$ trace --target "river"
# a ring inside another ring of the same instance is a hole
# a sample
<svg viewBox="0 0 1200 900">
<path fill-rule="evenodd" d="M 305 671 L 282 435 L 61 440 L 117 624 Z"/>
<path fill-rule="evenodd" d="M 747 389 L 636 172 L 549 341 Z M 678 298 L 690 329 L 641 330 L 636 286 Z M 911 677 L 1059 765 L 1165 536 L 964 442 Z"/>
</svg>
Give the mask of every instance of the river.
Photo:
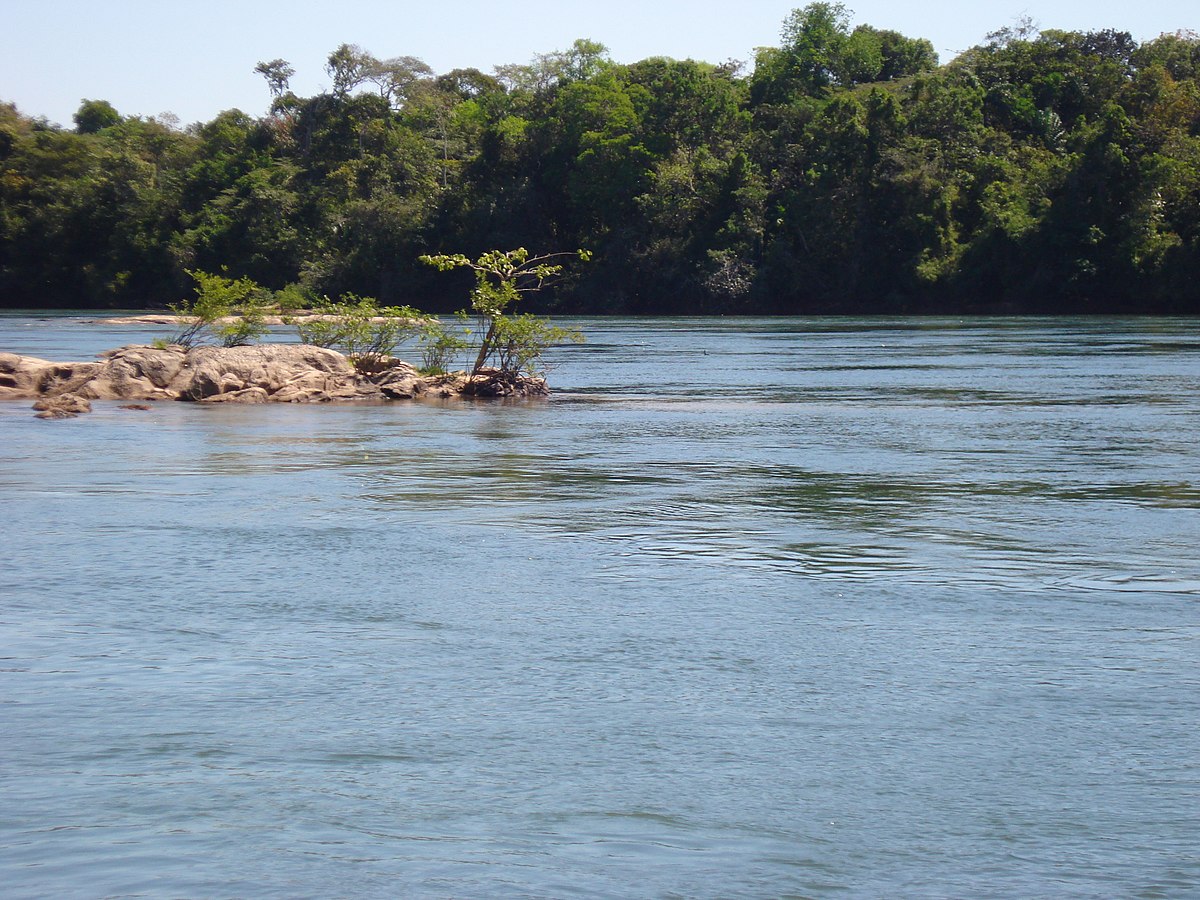
<svg viewBox="0 0 1200 900">
<path fill-rule="evenodd" d="M 37 421 L 25 403 L 0 403 L 0 505 L 6 525 L 0 573 L 0 879 L 6 897 L 1179 897 L 1200 895 L 1200 323 L 1168 319 L 579 319 L 589 343 L 552 350 L 551 399 L 521 403 L 264 406 L 157 404 L 147 413 L 103 403 L 75 421 Z M 9 312 L 0 317 L 0 349 L 57 359 L 78 358 L 163 331 Z"/>
</svg>

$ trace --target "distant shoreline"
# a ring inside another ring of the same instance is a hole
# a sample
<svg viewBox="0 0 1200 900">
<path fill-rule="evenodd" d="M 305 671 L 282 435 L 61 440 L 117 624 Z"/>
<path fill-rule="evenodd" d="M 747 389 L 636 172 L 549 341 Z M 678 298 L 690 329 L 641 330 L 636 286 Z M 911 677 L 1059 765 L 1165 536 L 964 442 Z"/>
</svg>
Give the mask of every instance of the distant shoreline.
<svg viewBox="0 0 1200 900">
<path fill-rule="evenodd" d="M 191 322 L 196 317 L 166 313 L 147 313 L 125 316 L 99 318 L 91 320 L 91 324 L 106 325 L 177 325 Z M 298 322 L 331 321 L 339 317 L 316 313 L 299 313 L 284 315 L 263 315 L 262 323 L 269 326 L 290 325 Z M 241 316 L 227 316 L 215 320 L 217 324 L 229 324 L 240 320 Z M 376 324 L 392 321 L 387 317 L 373 317 L 369 321 Z"/>
</svg>

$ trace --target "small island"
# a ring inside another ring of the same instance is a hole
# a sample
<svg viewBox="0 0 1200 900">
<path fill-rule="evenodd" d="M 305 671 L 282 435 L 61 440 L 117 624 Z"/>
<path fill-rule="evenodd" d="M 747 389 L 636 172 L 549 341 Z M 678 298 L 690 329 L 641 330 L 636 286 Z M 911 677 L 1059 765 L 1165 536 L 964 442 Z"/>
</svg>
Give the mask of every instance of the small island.
<svg viewBox="0 0 1200 900">
<path fill-rule="evenodd" d="M 411 363 L 389 359 L 374 372 L 362 373 L 348 357 L 335 350 L 304 344 L 269 344 L 237 347 L 129 346 L 104 352 L 96 362 L 55 362 L 0 351 L 0 400 L 34 400 L 39 418 L 68 418 L 90 410 L 91 400 L 153 401 L 189 401 L 209 403 L 380 401 L 485 397 L 537 397 L 549 394 L 545 379 L 527 374 L 510 375 L 489 367 L 474 375 L 463 372 L 422 375 Z"/>
<path fill-rule="evenodd" d="M 539 290 L 564 269 L 550 259 L 573 254 L 586 261 L 588 253 L 532 255 L 522 247 L 511 251 L 489 251 L 474 261 L 462 255 L 423 256 L 421 260 L 440 269 L 468 268 L 476 274 L 470 310 L 458 313 L 463 328 L 456 330 L 411 307 L 380 307 L 373 299 L 347 295 L 298 314 L 267 317 L 263 290 L 252 281 L 192 270 L 196 299 L 171 306 L 172 314 L 134 319 L 173 325 L 177 331 L 152 345 L 132 345 L 106 351 L 90 362 L 56 362 L 0 351 L 0 400 L 33 400 L 39 418 L 69 418 L 90 410 L 92 400 L 159 401 L 163 400 L 220 403 L 375 401 L 466 398 L 524 398 L 548 396 L 549 390 L 538 360 L 552 343 L 583 340 L 579 332 L 554 326 L 541 317 L 510 313 L 521 294 Z M 296 326 L 300 344 L 252 344 L 273 322 Z M 398 348 L 413 336 L 419 338 L 423 364 L 419 368 L 394 356 Z M 473 353 L 474 362 L 469 370 L 449 371 L 450 361 L 460 352 Z"/>
</svg>

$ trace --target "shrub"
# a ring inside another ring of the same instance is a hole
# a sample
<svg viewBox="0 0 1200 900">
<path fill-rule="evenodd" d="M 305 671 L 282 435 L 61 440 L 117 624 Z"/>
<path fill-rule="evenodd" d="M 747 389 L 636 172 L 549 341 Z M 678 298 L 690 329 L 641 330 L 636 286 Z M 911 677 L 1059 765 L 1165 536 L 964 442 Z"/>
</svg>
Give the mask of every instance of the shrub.
<svg viewBox="0 0 1200 900">
<path fill-rule="evenodd" d="M 426 315 L 411 307 L 380 307 L 375 300 L 347 293 L 334 302 L 327 298 L 316 306 L 317 317 L 292 320 L 303 343 L 339 350 L 346 355 L 361 373 L 378 372 L 399 347 L 426 327 Z"/>
<path fill-rule="evenodd" d="M 274 293 L 273 300 L 280 313 L 284 315 L 301 310 L 309 310 L 315 305 L 318 299 L 316 295 L 303 285 L 292 282 Z"/>
<path fill-rule="evenodd" d="M 267 332 L 263 317 L 261 297 L 264 291 L 253 281 L 245 277 L 233 279 L 199 270 L 185 270 L 195 283 L 196 298 L 190 302 L 185 300 L 169 306 L 173 313 L 184 318 L 178 331 L 169 339 L 169 343 L 178 344 L 190 349 L 203 343 L 204 332 L 209 332 L 227 347 L 244 345 Z M 223 323 L 219 320 L 236 315 L 238 320 Z"/>
<path fill-rule="evenodd" d="M 220 341 L 223 347 L 231 347 L 248 345 L 268 332 L 264 317 L 264 302 L 259 298 L 251 296 L 237 309 L 231 312 L 233 316 L 231 320 L 214 323 L 210 329 Z"/>
<path fill-rule="evenodd" d="M 549 347 L 566 342 L 582 343 L 585 337 L 577 330 L 552 325 L 548 319 L 528 314 L 515 316 L 503 316 L 498 320 L 493 340 L 495 365 L 500 371 L 501 376 L 510 380 L 525 375 L 539 377 L 545 374 L 545 369 L 540 364 L 542 355 Z"/>
<path fill-rule="evenodd" d="M 435 321 L 425 326 L 421 335 L 422 360 L 421 373 L 428 375 L 445 374 L 454 359 L 460 352 L 470 349 L 471 343 L 462 331 L 449 329 L 444 324 Z"/>
</svg>

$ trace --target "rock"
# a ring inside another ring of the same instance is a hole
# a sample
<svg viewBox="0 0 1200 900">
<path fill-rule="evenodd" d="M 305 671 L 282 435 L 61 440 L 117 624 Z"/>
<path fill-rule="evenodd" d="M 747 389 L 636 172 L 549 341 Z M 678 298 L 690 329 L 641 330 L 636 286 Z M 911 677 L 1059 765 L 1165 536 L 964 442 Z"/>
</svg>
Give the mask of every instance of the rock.
<svg viewBox="0 0 1200 900">
<path fill-rule="evenodd" d="M 463 397 L 541 397 L 548 393 L 544 379 L 506 376 L 492 369 L 473 379 L 462 373 L 423 377 L 412 365 L 398 360 L 386 360 L 369 376 L 358 372 L 345 356 L 335 351 L 308 345 L 268 344 L 233 348 L 203 347 L 189 350 L 177 345 L 166 347 L 129 346 L 107 351 L 94 362 L 55 362 L 0 352 L 0 399 L 39 399 L 39 415 L 46 418 L 66 417 L 90 410 L 89 400 L 181 400 L 212 403 L 318 402 Z"/>
<path fill-rule="evenodd" d="M 353 397 L 369 383 L 359 375 L 345 357 L 333 350 L 306 345 L 259 345 L 233 348 L 202 347 L 187 353 L 183 368 L 169 387 L 180 399 L 203 400 L 218 395 L 241 392 L 251 388 L 259 388 L 271 399 L 292 402 L 323 398 L 306 396 L 312 394 Z M 282 391 L 284 396 L 274 397 Z"/>
<path fill-rule="evenodd" d="M 262 387 L 252 386 L 214 394 L 203 398 L 198 401 L 204 403 L 231 403 L 256 404 L 270 402 L 271 398 Z"/>
<path fill-rule="evenodd" d="M 93 324 L 110 325 L 178 325 L 184 321 L 184 317 L 178 315 L 165 313 L 153 313 L 130 316 L 112 317 L 91 320 Z"/>
<path fill-rule="evenodd" d="M 36 388 L 37 375 L 49 362 L 32 357 L 26 357 L 11 353 L 0 352 L 0 399 L 25 399 L 37 393 Z"/>
<path fill-rule="evenodd" d="M 372 379 L 379 388 L 382 395 L 389 399 L 412 399 L 420 396 L 426 392 L 429 380 L 421 376 L 412 365 L 398 361 L 392 361 L 388 368 Z"/>
<path fill-rule="evenodd" d="M 56 363 L 32 357 L 25 357 L 10 353 L 0 353 L 0 399 L 27 399 L 46 394 L 66 393 L 86 382 L 99 368 L 99 363 Z"/>
<path fill-rule="evenodd" d="M 187 354 L 183 347 L 175 346 L 161 348 L 133 346 L 105 352 L 98 367 L 81 390 L 93 399 L 176 399 L 170 387 L 186 364 Z"/>
<path fill-rule="evenodd" d="M 187 351 L 179 345 L 171 345 L 164 348 L 141 346 L 131 346 L 108 351 L 101 354 L 99 358 L 112 361 L 114 370 L 127 373 L 129 377 L 146 380 L 155 387 L 163 389 L 167 388 L 183 366 L 187 358 Z"/>
<path fill-rule="evenodd" d="M 465 396 L 500 398 L 542 396 L 548 395 L 549 391 L 544 379 L 523 375 L 512 376 L 495 369 L 484 368 L 477 376 L 465 378 L 458 391 Z"/>
<path fill-rule="evenodd" d="M 91 412 L 91 404 L 86 398 L 73 394 L 68 393 L 49 397 L 44 397 L 36 401 L 32 408 L 38 411 L 35 417 L 46 419 L 72 418 L 82 413 Z"/>
</svg>

